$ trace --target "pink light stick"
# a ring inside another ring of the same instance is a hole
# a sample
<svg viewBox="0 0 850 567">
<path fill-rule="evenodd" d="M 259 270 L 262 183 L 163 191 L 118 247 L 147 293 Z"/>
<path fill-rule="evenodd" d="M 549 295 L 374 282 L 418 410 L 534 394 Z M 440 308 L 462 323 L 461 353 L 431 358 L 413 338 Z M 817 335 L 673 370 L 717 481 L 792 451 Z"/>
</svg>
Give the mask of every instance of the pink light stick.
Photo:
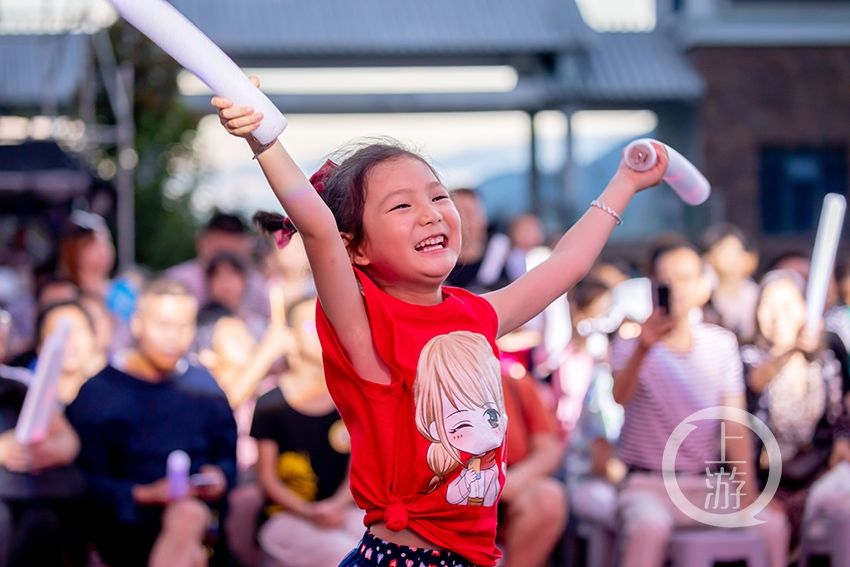
<svg viewBox="0 0 850 567">
<path fill-rule="evenodd" d="M 172 500 L 178 500 L 187 496 L 189 491 L 189 472 L 191 464 L 191 460 L 189 456 L 185 451 L 179 450 L 174 450 L 168 455 L 166 466 L 166 476 L 168 484 L 169 496 Z"/>
</svg>

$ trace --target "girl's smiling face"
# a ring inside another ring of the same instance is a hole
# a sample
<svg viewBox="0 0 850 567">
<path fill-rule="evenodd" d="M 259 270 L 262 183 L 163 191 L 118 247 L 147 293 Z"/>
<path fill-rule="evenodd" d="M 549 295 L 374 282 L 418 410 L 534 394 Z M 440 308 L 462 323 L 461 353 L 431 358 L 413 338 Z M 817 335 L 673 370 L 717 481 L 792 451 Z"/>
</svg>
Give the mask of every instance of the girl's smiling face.
<svg viewBox="0 0 850 567">
<path fill-rule="evenodd" d="M 498 447 L 502 444 L 505 434 L 506 423 L 496 403 L 488 403 L 478 407 L 465 407 L 461 402 L 457 408 L 443 395 L 443 418 L 448 443 L 456 449 L 474 455 L 481 455 Z M 431 429 L 436 429 L 433 424 Z"/>
<path fill-rule="evenodd" d="M 455 266 L 460 248 L 460 220 L 456 209 L 445 188 L 428 165 L 416 158 L 403 156 L 377 164 L 371 169 L 366 180 L 366 197 L 363 214 L 364 239 L 362 245 L 352 254 L 355 264 L 366 268 L 377 282 L 392 285 L 402 282 L 439 286 Z"/>
</svg>

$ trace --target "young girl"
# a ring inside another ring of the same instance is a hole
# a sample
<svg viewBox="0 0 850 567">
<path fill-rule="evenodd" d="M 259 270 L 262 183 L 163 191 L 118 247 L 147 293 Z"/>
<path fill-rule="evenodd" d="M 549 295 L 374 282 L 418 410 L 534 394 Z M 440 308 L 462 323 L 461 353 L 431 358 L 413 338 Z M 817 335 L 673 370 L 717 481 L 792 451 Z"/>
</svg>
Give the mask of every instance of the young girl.
<svg viewBox="0 0 850 567">
<path fill-rule="evenodd" d="M 659 182 L 668 165 L 665 149 L 658 144 L 659 161 L 653 169 L 639 174 L 623 165 L 594 205 L 561 240 L 549 259 L 504 289 L 481 296 L 442 285 L 456 263 L 461 242 L 458 213 L 433 168 L 417 154 L 394 145 L 374 144 L 360 148 L 337 166 L 329 161 L 309 182 L 279 142 L 263 147 L 250 135 L 263 116 L 217 96 L 212 101 L 229 133 L 247 138 L 271 186 L 303 240 L 314 275 L 319 298 L 317 321 L 328 387 L 351 436 L 351 490 L 357 504 L 365 511 L 366 536 L 342 565 L 495 565 L 499 555 L 495 545 L 497 511 L 486 489 L 477 499 L 451 497 L 461 475 L 487 477 L 491 459 L 464 449 L 447 452 L 457 467 L 434 474 L 428 459 L 435 435 L 424 436 L 417 425 L 417 369 L 424 346 L 436 337 L 462 331 L 482 335 L 490 348 L 488 358 L 496 362 L 496 339 L 530 320 L 587 273 L 633 194 Z M 447 437 L 452 446 L 487 447 L 492 434 L 502 434 L 491 460 L 498 473 L 496 493 L 504 485 L 504 419 L 499 394 L 485 410 L 478 406 L 474 392 L 460 389 L 441 398 L 443 421 L 457 419 Z M 290 226 L 281 216 L 262 214 L 258 219 L 266 230 L 278 230 Z M 479 355 L 464 372 L 484 374 Z M 494 428 L 475 427 L 484 413 Z"/>
</svg>

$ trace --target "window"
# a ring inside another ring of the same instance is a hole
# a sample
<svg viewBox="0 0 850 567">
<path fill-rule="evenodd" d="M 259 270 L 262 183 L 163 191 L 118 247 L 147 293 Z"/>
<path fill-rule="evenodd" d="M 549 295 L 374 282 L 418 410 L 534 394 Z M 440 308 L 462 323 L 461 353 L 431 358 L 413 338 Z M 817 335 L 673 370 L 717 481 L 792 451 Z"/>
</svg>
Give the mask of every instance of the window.
<svg viewBox="0 0 850 567">
<path fill-rule="evenodd" d="M 803 0 L 731 0 L 735 3 L 744 4 L 750 3 L 754 4 L 779 3 L 789 4 L 790 3 L 797 3 L 803 5 L 807 5 L 812 3 L 811 0 L 801 1 Z M 850 0 L 816 0 L 821 3 L 848 3 Z"/>
<path fill-rule="evenodd" d="M 816 229 L 824 196 L 831 192 L 845 194 L 847 181 L 846 149 L 841 147 L 791 149 L 783 148 L 765 148 L 761 150 L 759 172 L 761 217 L 764 234 L 792 234 L 811 233 Z"/>
<path fill-rule="evenodd" d="M 799 0 L 731 0 L 731 4 L 746 5 L 759 5 L 780 4 L 784 5 L 793 4 L 798 4 L 802 7 L 807 8 L 812 8 L 811 4 L 850 4 L 850 0 L 818 0 L 814 1 L 810 0 L 803 1 Z"/>
</svg>

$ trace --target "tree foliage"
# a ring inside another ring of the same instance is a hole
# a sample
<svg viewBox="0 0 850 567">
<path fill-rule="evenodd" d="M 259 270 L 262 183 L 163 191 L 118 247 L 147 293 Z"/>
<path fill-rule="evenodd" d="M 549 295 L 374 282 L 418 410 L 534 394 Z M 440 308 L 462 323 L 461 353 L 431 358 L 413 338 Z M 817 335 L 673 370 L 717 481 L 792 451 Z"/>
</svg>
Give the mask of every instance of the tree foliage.
<svg viewBox="0 0 850 567">
<path fill-rule="evenodd" d="M 198 221 L 192 214 L 189 202 L 191 191 L 180 195 L 169 195 L 164 189 L 165 183 L 170 176 L 169 167 L 178 157 L 187 158 L 180 161 L 192 163 L 190 145 L 199 117 L 188 110 L 181 100 L 177 85 L 177 77 L 180 67 L 174 60 L 131 26 L 120 20 L 110 31 L 118 62 L 131 62 L 133 67 L 134 85 L 133 113 L 135 124 L 134 146 L 138 156 L 138 163 L 135 173 L 135 211 L 136 261 L 155 270 L 162 269 L 186 259 L 194 255 L 194 238 Z"/>
</svg>

